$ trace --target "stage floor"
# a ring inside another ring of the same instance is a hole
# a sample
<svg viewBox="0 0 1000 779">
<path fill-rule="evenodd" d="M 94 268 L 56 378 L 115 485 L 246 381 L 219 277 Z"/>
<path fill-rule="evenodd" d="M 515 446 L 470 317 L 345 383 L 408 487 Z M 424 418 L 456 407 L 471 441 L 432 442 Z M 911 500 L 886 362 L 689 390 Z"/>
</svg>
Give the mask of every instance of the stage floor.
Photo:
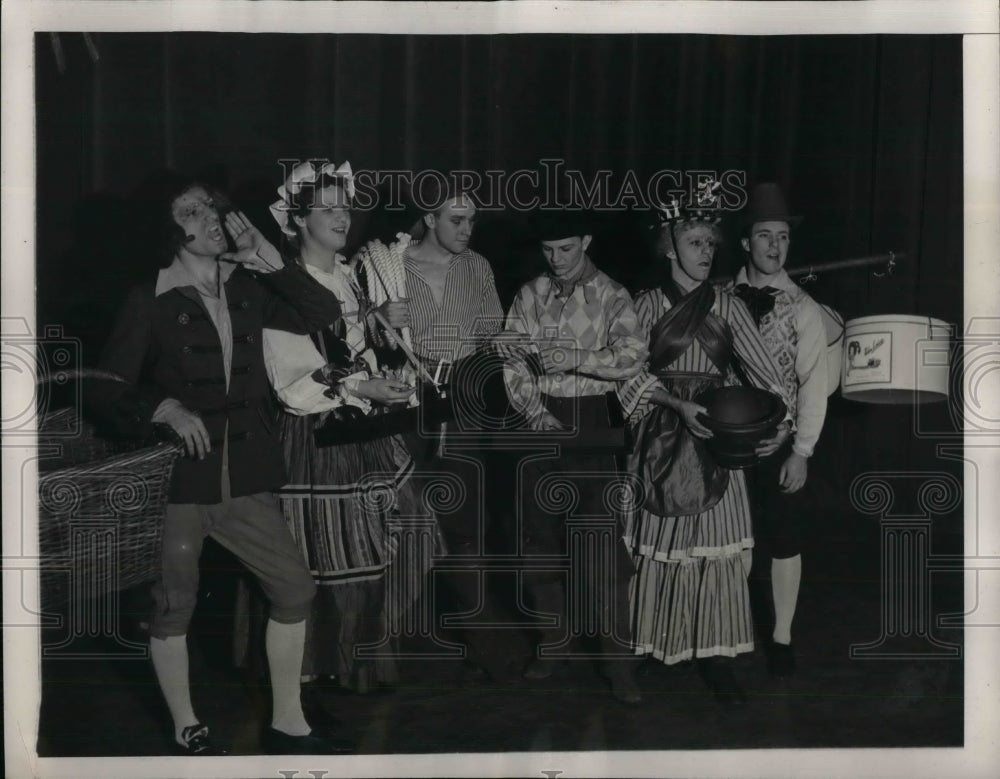
<svg viewBox="0 0 1000 779">
<path fill-rule="evenodd" d="M 309 710 L 358 742 L 361 754 L 459 752 L 696 749 L 800 747 L 877 747 L 960 746 L 963 742 L 963 660 L 941 657 L 942 648 L 916 632 L 890 642 L 881 649 L 911 654 L 907 658 L 852 658 L 850 647 L 878 641 L 885 623 L 878 559 L 878 522 L 845 522 L 837 543 L 810 542 L 795 627 L 799 671 L 791 678 L 778 680 L 767 674 L 759 629 L 757 650 L 736 659 L 736 674 L 749 695 L 749 706 L 727 710 L 714 700 L 690 663 L 667 667 L 649 660 L 638 666 L 638 680 L 645 700 L 635 707 L 616 702 L 591 660 L 572 660 L 546 682 L 499 685 L 471 675 L 462 660 L 437 658 L 402 661 L 400 684 L 361 695 L 326 680 L 305 686 L 304 700 Z M 169 755 L 170 721 L 147 659 L 109 656 L 112 645 L 107 638 L 81 637 L 43 661 L 43 698 L 38 749 L 41 756 Z M 227 590 L 222 577 L 204 582 L 203 597 L 191 636 L 193 695 L 196 711 L 234 754 L 259 754 L 259 733 L 268 716 L 269 692 L 265 682 L 232 668 Z M 933 576 L 929 606 L 933 615 L 961 612 L 961 577 L 957 572 Z M 934 627 L 930 630 L 936 641 L 962 647 L 962 631 Z M 752 583 L 758 608 L 767 594 L 770 582 L 755 575 Z M 408 639 L 403 648 L 419 653 L 433 649 L 426 640 Z M 50 651 L 60 640 L 58 629 L 42 634 Z"/>
</svg>

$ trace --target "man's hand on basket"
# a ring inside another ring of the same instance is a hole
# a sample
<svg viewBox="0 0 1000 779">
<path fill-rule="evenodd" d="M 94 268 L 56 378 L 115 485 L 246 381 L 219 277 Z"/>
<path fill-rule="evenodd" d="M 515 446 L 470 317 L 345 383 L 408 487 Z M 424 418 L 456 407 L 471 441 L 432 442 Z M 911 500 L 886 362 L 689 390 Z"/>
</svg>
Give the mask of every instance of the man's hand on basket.
<svg viewBox="0 0 1000 779">
<path fill-rule="evenodd" d="M 203 422 L 199 416 L 179 403 L 166 403 L 156 410 L 153 421 L 162 423 L 171 427 L 183 441 L 188 455 L 203 460 L 205 455 L 211 451 L 211 445 L 209 436 Z"/>
</svg>

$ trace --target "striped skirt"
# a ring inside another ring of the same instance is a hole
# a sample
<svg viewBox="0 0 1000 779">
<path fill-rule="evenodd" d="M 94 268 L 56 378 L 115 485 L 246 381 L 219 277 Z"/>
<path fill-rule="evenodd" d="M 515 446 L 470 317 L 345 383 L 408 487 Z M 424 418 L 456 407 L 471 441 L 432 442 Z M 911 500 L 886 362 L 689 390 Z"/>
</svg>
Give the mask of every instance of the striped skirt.
<svg viewBox="0 0 1000 779">
<path fill-rule="evenodd" d="M 284 414 L 281 418 L 281 439 L 289 476 L 288 483 L 276 492 L 289 527 L 317 584 L 323 585 L 376 580 L 385 575 L 387 565 L 397 554 L 398 536 L 393 525 L 398 517 L 420 517 L 419 499 L 407 481 L 413 465 L 399 440 L 393 437 L 333 447 L 317 448 L 312 440 L 317 418 Z"/>
<path fill-rule="evenodd" d="M 636 571 L 630 590 L 630 607 L 637 654 L 649 654 L 668 665 L 699 657 L 730 656 L 754 650 L 753 629 L 747 579 L 753 542 L 749 504 L 744 473 L 732 470 L 727 490 L 720 502 L 701 514 L 681 517 L 660 517 L 635 507 L 627 515 L 625 540 L 633 554 Z"/>
<path fill-rule="evenodd" d="M 289 476 L 288 484 L 275 492 L 294 539 L 319 589 L 307 624 L 303 675 L 337 675 L 345 686 L 363 688 L 374 682 L 394 682 L 398 676 L 392 649 L 403 620 L 414 601 L 422 595 L 434 557 L 445 552 L 435 516 L 427 510 L 410 477 L 414 465 L 398 436 L 319 449 L 312 439 L 318 417 L 281 414 L 280 434 Z"/>
</svg>

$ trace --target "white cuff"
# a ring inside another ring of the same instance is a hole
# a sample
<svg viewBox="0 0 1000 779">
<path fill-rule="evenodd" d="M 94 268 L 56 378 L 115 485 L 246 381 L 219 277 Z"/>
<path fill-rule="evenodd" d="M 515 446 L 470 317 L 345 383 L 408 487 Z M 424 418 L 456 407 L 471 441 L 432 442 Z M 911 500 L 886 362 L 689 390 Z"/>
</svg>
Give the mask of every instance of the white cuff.
<svg viewBox="0 0 1000 779">
<path fill-rule="evenodd" d="M 812 448 L 807 449 L 798 445 L 798 443 L 793 443 L 792 449 L 794 453 L 799 455 L 807 459 L 812 456 L 813 452 Z"/>
</svg>

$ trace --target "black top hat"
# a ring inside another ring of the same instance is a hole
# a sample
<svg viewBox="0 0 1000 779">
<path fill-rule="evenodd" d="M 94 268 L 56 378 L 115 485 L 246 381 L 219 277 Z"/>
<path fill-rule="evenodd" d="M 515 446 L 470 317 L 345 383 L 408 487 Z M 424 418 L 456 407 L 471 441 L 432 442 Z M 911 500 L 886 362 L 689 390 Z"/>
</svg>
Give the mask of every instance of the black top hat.
<svg viewBox="0 0 1000 779">
<path fill-rule="evenodd" d="M 791 215 L 781 188 L 775 183 L 760 183 L 754 187 L 750 195 L 747 206 L 741 217 L 741 225 L 745 228 L 759 222 L 776 221 L 786 222 L 793 227 L 801 223 L 803 218 L 797 215 Z"/>
<path fill-rule="evenodd" d="M 537 211 L 534 217 L 531 231 L 536 241 L 556 241 L 573 237 L 580 237 L 594 234 L 587 212 L 575 209 L 566 209 L 546 210 Z"/>
</svg>

